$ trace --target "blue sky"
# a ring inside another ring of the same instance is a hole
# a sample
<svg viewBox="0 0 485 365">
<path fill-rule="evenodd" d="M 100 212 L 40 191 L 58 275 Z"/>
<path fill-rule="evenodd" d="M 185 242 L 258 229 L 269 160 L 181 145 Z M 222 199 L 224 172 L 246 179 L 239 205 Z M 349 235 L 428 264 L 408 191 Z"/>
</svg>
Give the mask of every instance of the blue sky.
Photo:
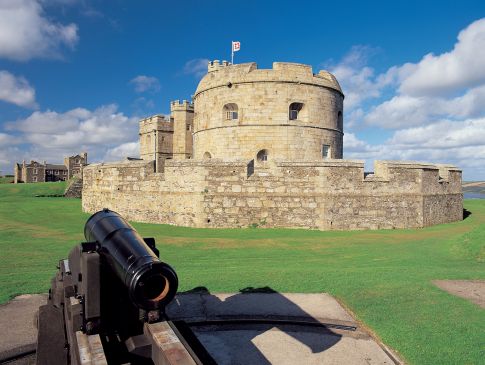
<svg viewBox="0 0 485 365">
<path fill-rule="evenodd" d="M 260 68 L 270 68 L 274 61 L 299 62 L 312 65 L 315 71 L 326 69 L 336 74 L 346 96 L 344 107 L 344 158 L 366 159 L 366 168 L 371 171 L 373 159 L 402 159 L 455 164 L 462 168 L 466 180 L 485 180 L 485 1 L 348 1 L 344 2 L 302 1 L 202 1 L 0 0 L 0 173 L 11 173 L 15 161 L 35 159 L 61 163 L 63 156 L 87 150 L 91 161 L 108 161 L 138 154 L 138 119 L 156 113 L 168 113 L 170 100 L 190 98 L 206 68 L 208 59 L 230 59 L 231 40 L 240 40 L 242 50 L 236 54 L 235 63 L 256 61 Z"/>
</svg>

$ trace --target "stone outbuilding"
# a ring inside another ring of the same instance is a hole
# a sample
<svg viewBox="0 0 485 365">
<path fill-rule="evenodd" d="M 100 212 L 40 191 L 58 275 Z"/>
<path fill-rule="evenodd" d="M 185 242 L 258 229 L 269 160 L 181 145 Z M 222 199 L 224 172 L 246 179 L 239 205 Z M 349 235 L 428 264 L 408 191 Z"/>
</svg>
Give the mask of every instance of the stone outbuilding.
<svg viewBox="0 0 485 365">
<path fill-rule="evenodd" d="M 21 164 L 17 163 L 14 166 L 14 183 L 28 183 L 47 182 L 64 181 L 72 178 L 75 176 L 81 176 L 83 167 L 87 165 L 87 153 L 85 152 L 74 156 L 64 157 L 64 164 L 48 164 L 45 160 L 41 163 L 32 160 L 29 164 L 24 160 Z"/>
</svg>

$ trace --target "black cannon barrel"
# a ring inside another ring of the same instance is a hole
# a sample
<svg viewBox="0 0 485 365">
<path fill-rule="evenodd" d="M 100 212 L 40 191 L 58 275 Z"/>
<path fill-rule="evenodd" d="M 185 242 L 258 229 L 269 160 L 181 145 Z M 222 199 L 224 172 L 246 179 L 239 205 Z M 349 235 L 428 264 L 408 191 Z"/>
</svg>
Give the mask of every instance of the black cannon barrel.
<svg viewBox="0 0 485 365">
<path fill-rule="evenodd" d="M 99 246 L 98 252 L 102 255 L 112 270 L 122 281 L 128 290 L 130 298 L 135 305 L 142 309 L 153 310 L 162 308 L 172 300 L 176 293 L 178 285 L 178 279 L 176 273 L 168 264 L 161 262 L 132 226 L 116 212 L 105 209 L 92 215 L 85 224 L 84 234 L 87 241 L 98 242 Z"/>
</svg>

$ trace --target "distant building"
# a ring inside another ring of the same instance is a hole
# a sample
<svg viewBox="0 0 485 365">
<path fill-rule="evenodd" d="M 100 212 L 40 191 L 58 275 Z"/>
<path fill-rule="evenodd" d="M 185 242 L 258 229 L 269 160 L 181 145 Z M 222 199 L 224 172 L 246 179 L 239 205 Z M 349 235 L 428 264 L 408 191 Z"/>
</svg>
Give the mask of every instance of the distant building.
<svg viewBox="0 0 485 365">
<path fill-rule="evenodd" d="M 64 158 L 64 164 L 48 164 L 45 160 L 41 163 L 32 160 L 29 164 L 24 160 L 21 164 L 16 163 L 14 167 L 14 183 L 26 183 L 47 182 L 64 181 L 73 177 L 81 175 L 83 167 L 87 165 L 87 153 L 84 153 Z"/>
</svg>

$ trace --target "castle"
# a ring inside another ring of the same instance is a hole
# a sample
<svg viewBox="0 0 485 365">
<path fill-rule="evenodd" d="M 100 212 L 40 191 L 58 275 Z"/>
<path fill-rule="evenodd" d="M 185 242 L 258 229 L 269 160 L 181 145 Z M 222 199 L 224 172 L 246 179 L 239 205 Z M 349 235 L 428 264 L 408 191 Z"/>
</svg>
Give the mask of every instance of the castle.
<svg viewBox="0 0 485 365">
<path fill-rule="evenodd" d="M 32 160 L 29 164 L 25 160 L 20 164 L 15 162 L 14 169 L 14 183 L 28 183 L 47 182 L 64 181 L 77 175 L 81 175 L 83 167 L 87 164 L 87 153 L 86 152 L 74 156 L 64 157 L 64 164 L 48 164 L 45 160 L 41 163 Z"/>
<path fill-rule="evenodd" d="M 140 121 L 140 159 L 130 158 L 117 163 L 90 165 L 83 170 L 83 211 L 93 212 L 106 207 L 116 211 L 130 220 L 198 227 L 241 227 L 248 226 L 310 228 L 325 230 L 398 228 L 421 227 L 463 219 L 463 198 L 461 188 L 461 171 L 454 166 L 394 161 L 376 161 L 373 173 L 364 173 L 364 162 L 359 160 L 343 160 L 343 93 L 336 78 L 326 70 L 314 74 L 310 65 L 275 62 L 272 69 L 259 69 L 255 63 L 233 65 L 226 62 L 213 61 L 208 64 L 208 72 L 201 80 L 191 102 L 172 101 L 170 116 L 157 115 Z"/>
</svg>

